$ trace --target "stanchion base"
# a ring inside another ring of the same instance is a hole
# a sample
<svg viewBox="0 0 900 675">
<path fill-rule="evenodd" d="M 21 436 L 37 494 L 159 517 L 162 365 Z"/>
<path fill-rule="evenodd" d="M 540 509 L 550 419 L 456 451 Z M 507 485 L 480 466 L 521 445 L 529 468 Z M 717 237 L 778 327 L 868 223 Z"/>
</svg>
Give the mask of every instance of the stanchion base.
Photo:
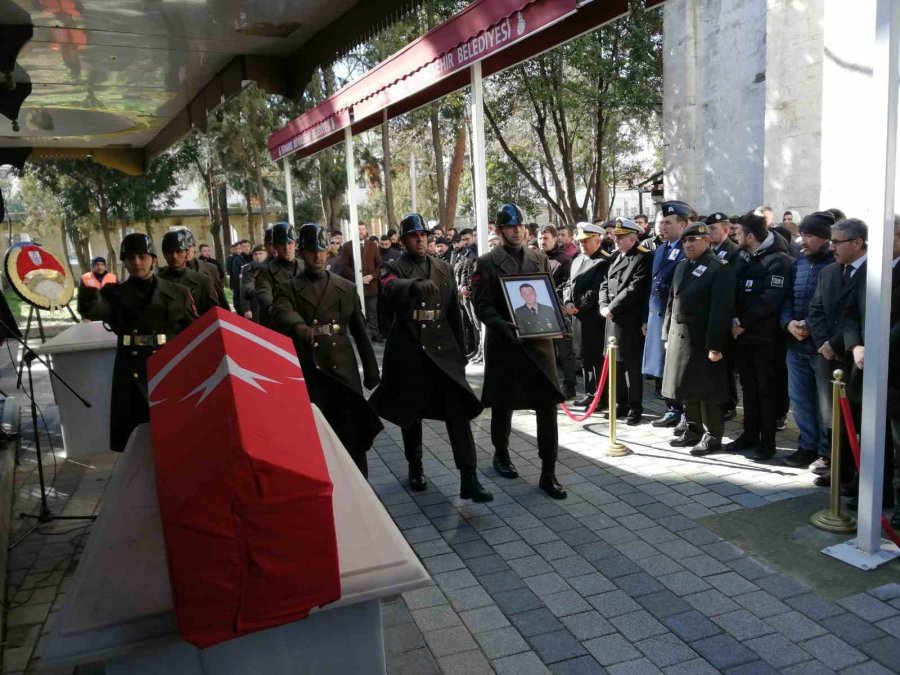
<svg viewBox="0 0 900 675">
<path fill-rule="evenodd" d="M 617 442 L 613 445 L 609 445 L 606 455 L 609 457 L 621 457 L 626 456 L 632 454 L 632 452 L 628 447 L 623 444 Z"/>
<path fill-rule="evenodd" d="M 847 542 L 822 549 L 823 553 L 865 571 L 873 570 L 884 564 L 900 557 L 900 550 L 894 543 L 882 538 L 879 550 L 874 553 L 868 553 L 858 548 L 856 538 Z"/>
<path fill-rule="evenodd" d="M 816 527 L 823 530 L 835 533 L 850 533 L 855 532 L 857 527 L 855 518 L 844 513 L 840 513 L 835 518 L 830 509 L 825 509 L 813 514 L 810 519 L 811 523 Z"/>
</svg>

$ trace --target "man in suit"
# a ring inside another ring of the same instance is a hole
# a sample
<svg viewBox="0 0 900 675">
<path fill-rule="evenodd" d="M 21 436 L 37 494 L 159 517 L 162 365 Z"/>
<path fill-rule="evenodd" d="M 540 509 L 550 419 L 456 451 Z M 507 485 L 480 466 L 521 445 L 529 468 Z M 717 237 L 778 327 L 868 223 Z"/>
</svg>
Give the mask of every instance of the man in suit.
<svg viewBox="0 0 900 675">
<path fill-rule="evenodd" d="M 225 295 L 223 281 L 219 274 L 219 268 L 211 263 L 204 261 L 196 256 L 196 241 L 192 232 L 187 229 L 182 229 L 186 234 L 186 241 L 188 246 L 187 253 L 186 267 L 193 272 L 200 273 L 208 277 L 212 284 L 214 293 L 212 297 L 216 300 L 216 304 L 227 311 L 232 310 Z"/>
<path fill-rule="evenodd" d="M 367 389 L 374 389 L 380 381 L 377 361 L 367 333 L 355 285 L 325 270 L 328 246 L 325 227 L 309 222 L 301 227 L 299 239 L 304 265 L 300 274 L 276 285 L 271 315 L 273 324 L 278 331 L 292 338 L 299 358 L 311 401 L 317 405 L 364 476 L 368 475 L 366 454 L 383 425 L 363 393 L 359 375 L 359 365 L 350 338 L 351 334 L 362 362 L 363 383 Z M 273 234 L 277 247 L 281 238 L 277 229 Z"/>
<path fill-rule="evenodd" d="M 118 337 L 113 373 L 110 413 L 110 449 L 117 452 L 124 451 L 132 431 L 140 424 L 149 421 L 149 407 L 147 393 L 147 361 L 169 338 L 179 333 L 198 317 L 189 289 L 158 278 L 153 269 L 157 255 L 150 236 L 134 233 L 123 238 L 120 248 L 120 258 L 129 274 L 128 280 L 119 284 L 109 284 L 101 289 L 83 288 L 79 295 L 78 310 L 81 315 L 91 320 L 105 322 Z"/>
<path fill-rule="evenodd" d="M 606 320 L 606 338 L 615 337 L 618 343 L 617 412 L 624 414 L 626 424 L 634 426 L 640 423 L 643 412 L 643 382 L 641 370 L 645 326 L 647 318 L 652 254 L 637 243 L 641 230 L 633 221 L 619 217 L 611 231 L 616 253 L 609 266 L 607 276 L 601 287 L 599 301 L 600 313 Z"/>
<path fill-rule="evenodd" d="M 492 409 L 491 438 L 494 449 L 493 466 L 502 477 L 512 478 L 519 477 L 509 455 L 509 440 L 513 411 L 519 409 L 534 409 L 537 420 L 538 453 L 542 464 L 539 487 L 554 499 L 565 499 L 566 493 L 556 479 L 555 470 L 558 448 L 558 435 L 556 406 L 564 400 L 557 377 L 553 339 L 540 337 L 520 338 L 505 299 L 502 284 L 505 275 L 550 273 L 547 257 L 524 246 L 526 230 L 523 214 L 515 204 L 505 204 L 498 213 L 496 223 L 500 231 L 501 244 L 478 258 L 472 278 L 473 300 L 476 316 L 486 326 L 485 369 L 482 404 Z"/>
<path fill-rule="evenodd" d="M 422 418 L 445 421 L 455 464 L 460 473 L 460 498 L 482 503 L 494 499 L 477 481 L 476 447 L 469 423 L 484 409 L 465 379 L 465 342 L 461 308 L 457 299 L 457 288 L 452 268 L 444 261 L 426 255 L 427 227 L 421 214 L 406 215 L 401 222 L 401 236 L 405 252 L 396 259 L 385 263 L 381 273 L 382 299 L 393 319 L 387 336 L 383 364 L 383 381 L 369 400 L 380 416 L 400 426 L 408 465 L 409 485 L 416 492 L 428 488 L 423 467 Z"/>
<path fill-rule="evenodd" d="M 672 292 L 668 295 L 663 331 L 667 348 L 662 392 L 666 398 L 683 401 L 687 424 L 685 433 L 670 443 L 677 447 L 692 447 L 689 454 L 701 456 L 720 451 L 724 432 L 723 404 L 729 399 L 726 367 L 723 356 L 724 346 L 728 340 L 734 309 L 734 268 L 711 251 L 708 226 L 703 222 L 691 224 L 684 228 L 681 237 L 686 258 L 679 263 L 674 274 Z"/>
<path fill-rule="evenodd" d="M 370 338 L 375 342 L 380 342 L 382 338 L 379 331 L 377 306 L 378 298 L 378 275 L 382 262 L 381 254 L 378 244 L 368 239 L 367 225 L 361 221 L 358 226 L 358 231 L 360 244 L 363 290 L 365 305 L 365 317 Z M 352 247 L 352 241 L 348 241 L 342 245 L 339 272 L 341 276 L 352 283 L 356 284 L 355 269 L 355 257 Z"/>
<path fill-rule="evenodd" d="M 293 226 L 286 222 L 277 222 L 272 227 L 272 242 L 277 255 L 272 259 L 266 260 L 260 267 L 254 281 L 258 305 L 259 323 L 264 326 L 274 328 L 273 311 L 274 291 L 281 284 L 289 281 L 301 275 L 303 271 L 303 262 L 296 254 L 295 232 Z"/>
<path fill-rule="evenodd" d="M 162 238 L 162 250 L 168 266 L 159 269 L 158 274 L 160 278 L 188 289 L 192 295 L 198 316 L 202 316 L 207 311 L 217 305 L 214 286 L 212 280 L 208 276 L 190 269 L 186 266 L 189 244 L 189 232 L 185 230 L 168 231 Z"/>
<path fill-rule="evenodd" d="M 661 243 L 655 250 L 653 257 L 650 295 L 646 334 L 642 363 L 642 373 L 659 381 L 663 378 L 666 356 L 663 322 L 669 297 L 669 293 L 676 268 L 684 256 L 681 243 L 682 230 L 690 223 L 694 210 L 684 202 L 669 201 L 662 204 L 663 217 L 659 225 Z M 681 400 L 665 397 L 667 410 L 661 418 L 653 421 L 650 425 L 658 428 L 675 427 L 681 419 L 683 408 Z"/>
<path fill-rule="evenodd" d="M 601 372 L 605 347 L 605 319 L 600 315 L 599 308 L 600 289 L 605 278 L 611 256 L 601 247 L 605 236 L 605 230 L 597 224 L 581 223 L 577 237 L 582 253 L 573 260 L 568 283 L 563 290 L 564 312 L 571 318 L 573 326 L 573 346 L 582 363 L 586 395 L 574 403 L 579 406 L 589 406 L 595 396 Z M 606 397 L 604 392 L 601 396 L 601 405 Z"/>
<path fill-rule="evenodd" d="M 557 290 L 558 299 L 562 302 L 562 292 L 570 277 L 572 262 L 572 257 L 566 253 L 560 243 L 560 231 L 553 225 L 548 224 L 541 228 L 539 241 L 541 250 L 549 259 L 552 279 Z M 574 399 L 577 380 L 578 362 L 574 349 L 573 340 L 570 334 L 556 340 L 555 344 L 558 360 L 563 370 L 563 392 L 567 399 Z M 567 330 L 571 330 L 570 320 L 566 318 Z"/>
</svg>

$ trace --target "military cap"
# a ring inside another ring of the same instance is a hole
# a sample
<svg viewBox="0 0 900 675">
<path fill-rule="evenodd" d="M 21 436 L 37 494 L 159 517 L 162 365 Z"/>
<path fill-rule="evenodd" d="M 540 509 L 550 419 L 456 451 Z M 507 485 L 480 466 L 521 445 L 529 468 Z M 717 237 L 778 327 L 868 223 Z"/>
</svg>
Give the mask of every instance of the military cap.
<svg viewBox="0 0 900 675">
<path fill-rule="evenodd" d="M 317 252 L 318 251 L 325 251 L 329 248 L 325 228 L 319 224 L 315 223 L 306 223 L 300 227 L 298 234 L 298 246 L 301 250 Z"/>
<path fill-rule="evenodd" d="M 427 233 L 428 229 L 424 219 L 419 213 L 409 213 L 400 221 L 400 236 L 403 237 L 409 233 L 418 232 L 423 232 Z"/>
<path fill-rule="evenodd" d="M 691 236 L 709 236 L 710 232 L 706 223 L 701 221 L 692 223 L 685 227 L 681 235 L 681 239 Z"/>
<path fill-rule="evenodd" d="M 731 217 L 721 212 L 715 212 L 705 218 L 702 222 L 706 224 L 707 226 L 712 225 L 719 223 L 729 223 Z"/>
<path fill-rule="evenodd" d="M 683 201 L 677 200 L 673 200 L 662 203 L 662 212 L 663 216 L 676 215 L 681 215 L 689 218 L 694 212 L 693 208 L 690 205 Z"/>
<path fill-rule="evenodd" d="M 275 245 L 284 244 L 295 241 L 295 234 L 294 229 L 290 223 L 286 222 L 276 222 L 272 228 L 272 243 Z"/>
<path fill-rule="evenodd" d="M 163 252 L 186 251 L 192 245 L 188 236 L 190 234 L 186 229 L 177 230 L 166 232 L 162 240 L 162 248 Z"/>
<path fill-rule="evenodd" d="M 582 222 L 577 224 L 578 233 L 575 238 L 580 241 L 604 234 L 603 225 Z"/>
<path fill-rule="evenodd" d="M 524 216 L 519 207 L 514 204 L 509 203 L 503 205 L 498 212 L 496 218 L 496 223 L 497 227 L 516 226 L 524 225 Z"/>
<path fill-rule="evenodd" d="M 635 234 L 639 235 L 643 233 L 643 229 L 633 221 L 627 218 L 617 218 L 614 222 L 614 227 L 612 234 L 620 236 Z"/>
<path fill-rule="evenodd" d="M 806 233 L 825 239 L 831 239 L 831 228 L 835 223 L 835 217 L 832 211 L 826 211 L 811 213 L 804 218 L 799 225 L 798 229 L 801 234 Z"/>
<path fill-rule="evenodd" d="M 95 264 L 100 263 L 106 264 L 106 259 L 102 256 L 95 256 L 91 261 L 92 268 Z"/>
<path fill-rule="evenodd" d="M 274 225 L 269 224 L 264 231 L 264 245 L 270 245 L 273 243 L 272 236 L 273 238 Z"/>
<path fill-rule="evenodd" d="M 188 247 L 192 247 L 196 245 L 196 241 L 192 231 L 186 228 L 181 229 L 185 234 Z"/>
<path fill-rule="evenodd" d="M 124 261 L 127 255 L 132 254 L 144 254 L 149 255 L 155 258 L 158 257 L 152 240 L 148 235 L 139 233 L 133 233 L 125 236 L 121 242 L 120 251 L 120 260 Z"/>
</svg>

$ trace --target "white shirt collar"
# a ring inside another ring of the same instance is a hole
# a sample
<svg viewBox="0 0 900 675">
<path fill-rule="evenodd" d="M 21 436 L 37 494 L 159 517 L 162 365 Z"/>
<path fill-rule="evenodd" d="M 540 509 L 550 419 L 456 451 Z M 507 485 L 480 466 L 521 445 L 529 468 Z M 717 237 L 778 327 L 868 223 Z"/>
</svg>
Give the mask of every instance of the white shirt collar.
<svg viewBox="0 0 900 675">
<path fill-rule="evenodd" d="M 867 254 L 865 254 L 849 265 L 853 267 L 852 275 L 859 270 L 860 266 L 865 262 L 867 258 Z"/>
<path fill-rule="evenodd" d="M 900 263 L 900 256 L 896 257 L 898 258 L 894 258 L 892 265 L 892 267 L 897 267 L 898 263 L 899 261 Z"/>
</svg>

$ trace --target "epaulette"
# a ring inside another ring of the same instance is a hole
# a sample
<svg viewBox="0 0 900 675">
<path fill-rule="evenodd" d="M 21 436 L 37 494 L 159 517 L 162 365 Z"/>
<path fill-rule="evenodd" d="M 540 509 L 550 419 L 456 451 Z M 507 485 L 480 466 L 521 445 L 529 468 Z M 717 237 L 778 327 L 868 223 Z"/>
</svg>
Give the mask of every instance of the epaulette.
<svg viewBox="0 0 900 675">
<path fill-rule="evenodd" d="M 608 251 L 604 250 L 601 250 L 601 254 L 602 256 L 607 258 L 611 257 L 611 255 Z"/>
<path fill-rule="evenodd" d="M 648 253 L 652 252 L 648 249 L 642 246 L 638 245 L 637 250 L 640 252 L 644 253 Z"/>
<path fill-rule="evenodd" d="M 388 274 L 392 274 L 399 275 L 400 271 L 396 264 L 394 260 L 389 261 L 382 262 L 381 276 Z"/>
</svg>

